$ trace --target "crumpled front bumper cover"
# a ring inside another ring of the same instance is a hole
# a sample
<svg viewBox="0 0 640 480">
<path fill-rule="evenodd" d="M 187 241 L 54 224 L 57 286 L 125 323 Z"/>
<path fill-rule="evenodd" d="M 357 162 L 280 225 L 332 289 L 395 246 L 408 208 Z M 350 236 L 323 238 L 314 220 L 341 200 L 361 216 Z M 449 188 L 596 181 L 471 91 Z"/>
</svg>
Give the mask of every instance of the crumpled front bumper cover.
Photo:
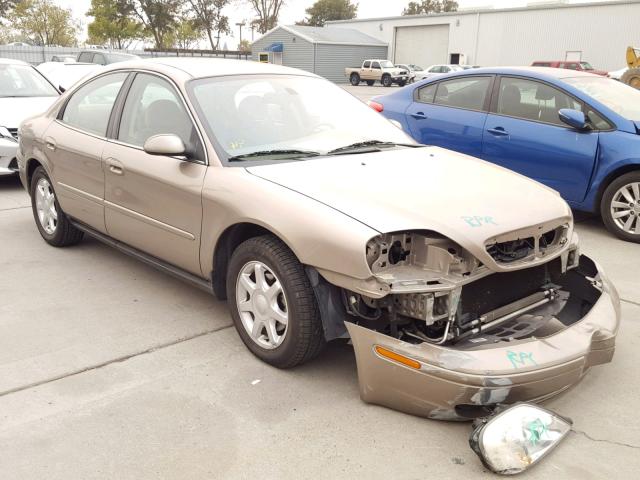
<svg viewBox="0 0 640 480">
<path fill-rule="evenodd" d="M 18 172 L 13 166 L 16 162 L 15 161 L 16 155 L 18 148 L 18 143 L 10 139 L 0 138 L 0 175 L 12 175 Z"/>
<path fill-rule="evenodd" d="M 509 404 L 521 401 L 542 401 L 559 394 L 578 383 L 590 367 L 611 361 L 615 347 L 615 340 L 620 320 L 620 306 L 618 293 L 597 265 L 603 292 L 589 312 L 580 320 L 556 334 L 540 339 L 532 338 L 495 344 L 482 349 L 464 350 L 427 343 L 411 344 L 351 323 L 347 324 L 356 355 L 361 398 L 366 402 L 381 405 L 415 415 L 441 420 L 469 420 L 468 416 L 461 412 L 498 404 Z M 379 355 L 375 349 L 377 345 L 420 362 L 420 369 L 414 369 Z"/>
</svg>

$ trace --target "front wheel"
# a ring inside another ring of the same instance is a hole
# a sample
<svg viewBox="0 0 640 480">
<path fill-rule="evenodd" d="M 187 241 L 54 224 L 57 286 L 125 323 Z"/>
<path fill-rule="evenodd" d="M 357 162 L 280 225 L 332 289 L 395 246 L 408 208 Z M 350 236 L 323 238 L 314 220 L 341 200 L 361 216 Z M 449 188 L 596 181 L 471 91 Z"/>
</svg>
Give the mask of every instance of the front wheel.
<svg viewBox="0 0 640 480">
<path fill-rule="evenodd" d="M 390 75 L 386 74 L 382 76 L 381 81 L 382 85 L 385 87 L 390 87 L 392 84 L 392 79 Z"/>
<path fill-rule="evenodd" d="M 399 81 L 398 84 L 400 87 L 404 87 L 407 83 L 407 81 L 403 80 L 401 81 Z"/>
<path fill-rule="evenodd" d="M 356 86 L 358 86 L 361 80 L 359 74 L 358 74 L 354 72 L 350 76 L 350 81 L 351 85 Z"/>
<path fill-rule="evenodd" d="M 623 240 L 640 243 L 640 171 L 635 171 L 623 175 L 616 179 L 608 186 L 603 195 L 601 203 L 601 214 L 604 223 L 608 230 Z"/>
<path fill-rule="evenodd" d="M 74 227 L 61 209 L 55 194 L 52 183 L 43 167 L 38 167 L 34 173 L 31 182 L 30 189 L 32 209 L 36 225 L 43 239 L 52 246 L 61 247 L 72 245 L 77 243 L 83 238 L 83 232 Z"/>
<path fill-rule="evenodd" d="M 325 345 L 325 341 L 320 314 L 314 293 L 303 266 L 288 247 L 272 234 L 249 239 L 238 246 L 232 255 L 227 275 L 227 297 L 235 326 L 242 340 L 251 352 L 263 361 L 280 368 L 290 368 L 306 362 L 317 356 Z"/>
</svg>

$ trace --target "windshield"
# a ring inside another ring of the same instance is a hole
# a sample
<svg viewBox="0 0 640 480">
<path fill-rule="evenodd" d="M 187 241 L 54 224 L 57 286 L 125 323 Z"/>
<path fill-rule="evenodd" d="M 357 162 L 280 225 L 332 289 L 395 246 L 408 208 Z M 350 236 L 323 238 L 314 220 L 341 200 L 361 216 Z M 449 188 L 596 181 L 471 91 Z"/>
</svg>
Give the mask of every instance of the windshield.
<svg viewBox="0 0 640 480">
<path fill-rule="evenodd" d="M 388 60 L 384 60 L 380 61 L 381 68 L 394 68 L 394 66 L 392 62 Z"/>
<path fill-rule="evenodd" d="M 581 68 L 584 70 L 594 70 L 594 68 L 589 64 L 591 63 L 585 62 L 580 62 Z"/>
<path fill-rule="evenodd" d="M 324 155 L 333 150 L 360 142 L 373 141 L 416 144 L 404 132 L 392 124 L 387 119 L 341 88 L 325 80 L 312 77 L 279 75 L 275 76 L 253 75 L 205 78 L 192 81 L 189 86 L 190 95 L 211 139 L 223 153 L 224 160 L 259 152 L 300 151 L 299 159 L 313 154 Z"/>
<path fill-rule="evenodd" d="M 602 77 L 590 76 L 585 77 L 565 78 L 565 82 L 577 88 L 586 94 L 592 97 L 620 115 L 630 120 L 636 121 L 640 120 L 640 91 L 614 80 Z"/>
<path fill-rule="evenodd" d="M 0 97 L 37 97 L 56 96 L 59 94 L 52 85 L 39 73 L 33 68 L 27 65 L 11 64 L 0 64 Z"/>
</svg>

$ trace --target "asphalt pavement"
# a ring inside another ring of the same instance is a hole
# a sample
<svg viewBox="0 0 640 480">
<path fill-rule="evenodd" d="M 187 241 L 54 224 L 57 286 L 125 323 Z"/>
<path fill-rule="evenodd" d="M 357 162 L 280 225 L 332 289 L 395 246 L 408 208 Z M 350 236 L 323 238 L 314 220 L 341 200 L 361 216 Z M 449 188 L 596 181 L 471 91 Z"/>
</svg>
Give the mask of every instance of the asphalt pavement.
<svg viewBox="0 0 640 480">
<path fill-rule="evenodd" d="M 361 402 L 358 395 L 355 359 L 350 345 L 333 344 L 316 361 L 293 370 L 280 371 L 257 360 L 247 351 L 233 328 L 226 303 L 88 238 L 76 247 L 61 249 L 50 247 L 38 236 L 27 197 L 16 178 L 0 178 L 0 478 L 5 479 L 245 479 L 329 479 L 344 478 L 445 479 L 492 478 L 468 446 L 469 424 L 426 420 Z M 577 227 L 583 252 L 598 260 L 618 288 L 623 301 L 623 319 L 613 363 L 593 368 L 579 385 L 545 405 L 574 419 L 574 430 L 564 443 L 538 466 L 518 478 L 634 479 L 640 469 L 640 371 L 638 364 L 640 345 L 640 245 L 622 242 L 609 235 L 596 217 L 579 215 Z M 363 99 L 390 91 L 381 87 L 346 87 Z"/>
</svg>

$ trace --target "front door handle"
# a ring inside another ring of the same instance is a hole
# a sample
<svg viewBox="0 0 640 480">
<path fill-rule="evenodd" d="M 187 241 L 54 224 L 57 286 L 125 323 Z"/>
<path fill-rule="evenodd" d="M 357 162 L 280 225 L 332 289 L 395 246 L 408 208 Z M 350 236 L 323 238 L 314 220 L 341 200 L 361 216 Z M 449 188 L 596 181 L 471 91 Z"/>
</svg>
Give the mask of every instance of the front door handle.
<svg viewBox="0 0 640 480">
<path fill-rule="evenodd" d="M 46 148 L 52 151 L 55 151 L 57 146 L 55 141 L 54 139 L 50 137 L 46 137 L 45 140 L 45 144 Z"/>
<path fill-rule="evenodd" d="M 427 119 L 428 117 L 424 114 L 425 113 L 420 111 L 412 114 L 411 113 L 411 117 L 417 120 L 423 119 Z"/>
<path fill-rule="evenodd" d="M 116 175 L 122 175 L 124 174 L 124 170 L 123 166 L 118 160 L 111 158 L 107 160 L 107 164 L 110 172 Z"/>
<path fill-rule="evenodd" d="M 498 136 L 507 136 L 510 134 L 502 127 L 494 127 L 496 128 L 491 128 L 486 131 L 490 133 L 493 135 Z"/>
</svg>

